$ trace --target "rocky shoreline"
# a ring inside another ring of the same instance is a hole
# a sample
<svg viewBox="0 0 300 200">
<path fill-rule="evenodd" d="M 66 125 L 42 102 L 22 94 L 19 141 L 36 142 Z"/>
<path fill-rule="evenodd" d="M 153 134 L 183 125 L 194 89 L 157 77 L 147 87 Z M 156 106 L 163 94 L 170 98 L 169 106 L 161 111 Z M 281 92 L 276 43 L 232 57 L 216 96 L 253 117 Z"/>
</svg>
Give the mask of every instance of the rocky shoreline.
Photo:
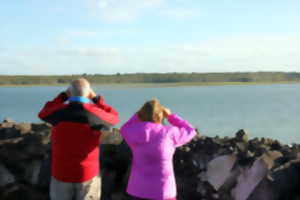
<svg viewBox="0 0 300 200">
<path fill-rule="evenodd" d="M 266 138 L 256 138 L 249 140 L 246 130 L 239 130 L 234 138 L 204 137 L 197 137 L 189 144 L 177 149 L 174 159 L 174 165 L 178 189 L 178 200 L 262 200 L 300 200 L 300 144 L 284 145 L 278 141 Z M 48 194 L 50 177 L 51 146 L 50 141 L 50 126 L 44 123 L 37 124 L 21 123 L 16 123 L 6 118 L 0 125 L 0 200 L 49 200 Z M 131 159 L 130 150 L 120 137 L 116 128 L 113 133 L 104 138 L 101 147 L 102 195 L 102 200 L 127 200 L 125 191 Z"/>
</svg>

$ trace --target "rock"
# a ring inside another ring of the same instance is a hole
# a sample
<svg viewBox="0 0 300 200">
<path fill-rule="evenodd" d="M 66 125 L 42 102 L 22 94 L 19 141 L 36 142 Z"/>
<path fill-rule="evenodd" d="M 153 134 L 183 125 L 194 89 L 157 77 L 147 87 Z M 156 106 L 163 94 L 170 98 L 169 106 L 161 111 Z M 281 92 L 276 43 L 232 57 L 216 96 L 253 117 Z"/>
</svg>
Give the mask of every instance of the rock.
<svg viewBox="0 0 300 200">
<path fill-rule="evenodd" d="M 263 178 L 267 176 L 268 170 L 267 164 L 261 159 L 257 159 L 259 160 L 256 160 L 251 168 L 245 168 L 240 175 L 237 180 L 237 184 L 234 189 L 233 189 L 231 194 L 234 200 L 247 200 L 253 191 L 257 186 L 263 179 Z"/>
<path fill-rule="evenodd" d="M 44 131 L 49 131 L 50 127 L 51 129 L 50 125 L 49 125 L 45 123 L 34 123 L 32 124 L 31 125 L 32 131 L 34 131 L 35 133 L 46 132 Z"/>
<path fill-rule="evenodd" d="M 0 140 L 4 140 L 14 138 L 20 137 L 21 135 L 20 131 L 12 127 L 13 128 L 1 128 L 0 131 Z"/>
<path fill-rule="evenodd" d="M 43 191 L 40 191 L 39 189 L 29 185 L 23 184 L 13 184 L 15 185 L 10 185 L 2 189 L 4 190 L 0 193 L 0 199 L 3 200 L 49 200 L 48 194 Z"/>
<path fill-rule="evenodd" d="M 231 192 L 236 185 L 238 176 L 241 174 L 241 167 L 238 165 L 236 163 L 230 172 L 229 176 L 226 179 L 225 183 L 219 188 L 218 193 L 220 197 L 221 200 L 232 200 Z"/>
<path fill-rule="evenodd" d="M 187 146 L 183 148 L 183 151 L 188 152 L 192 151 L 191 150 L 191 148 Z"/>
<path fill-rule="evenodd" d="M 127 183 L 129 175 L 130 166 L 131 158 L 131 152 L 127 144 L 123 141 L 120 145 L 108 144 L 101 144 L 100 159 L 101 164 L 102 180 L 102 199 L 112 199 L 113 194 L 115 194 L 121 191 L 125 193 Z"/>
<path fill-rule="evenodd" d="M 243 129 L 239 130 L 236 134 L 236 138 L 235 136 L 236 141 L 241 142 L 247 143 L 249 139 L 249 135 L 248 132 L 247 132 Z"/>
<path fill-rule="evenodd" d="M 0 145 L 11 144 L 17 144 L 18 143 L 22 140 L 24 139 L 21 137 L 17 137 L 19 138 L 13 138 L 4 140 L 0 140 Z"/>
<path fill-rule="evenodd" d="M 0 127 L 1 128 L 10 128 L 14 127 L 15 123 L 13 122 L 5 122 L 1 124 Z"/>
<path fill-rule="evenodd" d="M 294 200 L 300 200 L 300 195 L 296 197 L 295 196 Z"/>
<path fill-rule="evenodd" d="M 281 147 L 281 145 L 279 141 L 276 140 L 270 145 L 271 149 L 271 150 L 280 151 Z"/>
<path fill-rule="evenodd" d="M 31 132 L 31 124 L 27 123 L 18 123 L 20 124 L 16 124 L 15 127 L 15 128 L 20 131 L 20 134 L 25 135 L 23 134 L 27 134 Z"/>
<path fill-rule="evenodd" d="M 300 183 L 300 160 L 295 160 L 287 163 L 279 168 L 274 170 L 272 174 L 273 182 L 273 189 L 276 196 L 278 200 L 285 199 L 289 200 L 300 195 L 299 187 Z"/>
<path fill-rule="evenodd" d="M 202 196 L 206 196 L 207 194 L 207 192 L 204 185 L 200 184 L 198 184 L 197 187 L 197 192 L 201 194 Z"/>
<path fill-rule="evenodd" d="M 43 189 L 47 191 L 49 188 L 51 177 L 51 152 L 49 151 L 41 162 L 41 164 L 38 176 L 38 186 Z"/>
<path fill-rule="evenodd" d="M 43 137 L 39 135 L 35 134 L 31 134 L 23 137 L 23 139 L 19 144 L 19 149 L 21 149 L 28 155 L 32 158 L 43 158 L 47 150 L 43 142 Z"/>
<path fill-rule="evenodd" d="M 227 178 L 228 178 L 236 160 L 236 156 L 232 155 L 224 155 L 226 156 L 221 156 L 216 158 L 209 163 L 207 169 L 207 179 L 210 184 L 217 190 L 224 184 Z"/>
<path fill-rule="evenodd" d="M 272 139 L 268 138 L 261 138 L 261 143 L 262 143 L 269 146 L 273 144 L 274 142 Z"/>
<path fill-rule="evenodd" d="M 283 156 L 281 152 L 277 151 L 270 151 L 265 153 L 260 157 L 267 165 L 269 170 L 270 169 L 273 168 L 274 164 L 274 161 L 277 159 L 282 157 Z"/>
<path fill-rule="evenodd" d="M 31 185 L 37 185 L 39 180 L 39 177 L 41 165 L 41 161 L 37 160 L 35 160 L 33 161 L 28 164 L 27 165 L 25 173 L 26 180 L 28 180 Z"/>
<path fill-rule="evenodd" d="M 248 152 L 241 152 L 237 153 L 237 161 L 236 161 L 239 166 L 241 167 L 245 167 L 250 166 L 254 163 L 255 159 L 255 158 L 251 152 L 247 151 Z"/>
<path fill-rule="evenodd" d="M 0 165 L 0 187 L 2 187 L 9 184 L 14 183 L 16 181 L 14 176 L 8 171 L 6 167 L 1 164 Z"/>
<path fill-rule="evenodd" d="M 122 140 L 123 142 L 123 137 L 122 139 L 121 135 L 117 128 L 116 130 L 115 128 L 111 131 L 102 131 L 101 142 L 103 144 L 121 144 Z"/>
<path fill-rule="evenodd" d="M 249 141 L 248 145 L 248 149 L 252 152 L 253 152 L 256 157 L 258 157 L 270 150 L 270 146 L 269 146 L 257 141 L 258 140 L 252 140 L 250 141 Z"/>
<path fill-rule="evenodd" d="M 258 185 L 251 194 L 247 200 L 275 200 L 276 198 L 274 193 L 273 188 L 272 182 L 265 178 L 258 184 Z"/>
<path fill-rule="evenodd" d="M 247 151 L 248 145 L 248 143 L 241 142 L 237 142 L 236 145 L 239 151 L 243 152 Z"/>
<path fill-rule="evenodd" d="M 3 123 L 16 123 L 10 118 L 5 118 L 3 121 Z"/>
<path fill-rule="evenodd" d="M 245 130 L 239 130 L 235 138 L 205 137 L 196 137 L 188 144 L 176 149 L 174 157 L 174 167 L 178 191 L 178 199 L 183 200 L 205 199 L 210 200 L 216 199 L 225 200 L 239 200 L 243 199 L 252 200 L 296 200 L 300 196 L 298 188 L 300 184 L 300 145 L 296 144 L 290 145 L 282 145 L 278 141 L 266 138 L 255 138 L 249 141 L 248 135 Z M 50 125 L 44 123 L 36 124 L 16 123 L 8 121 L 0 125 L 0 200 L 24 199 L 35 200 L 48 200 L 49 187 L 51 175 L 51 162 Z M 104 139 L 101 145 L 101 158 L 102 184 L 102 200 L 129 200 L 126 190 L 131 162 L 131 152 L 127 145 L 122 139 L 117 128 L 111 132 L 103 135 Z"/>
</svg>

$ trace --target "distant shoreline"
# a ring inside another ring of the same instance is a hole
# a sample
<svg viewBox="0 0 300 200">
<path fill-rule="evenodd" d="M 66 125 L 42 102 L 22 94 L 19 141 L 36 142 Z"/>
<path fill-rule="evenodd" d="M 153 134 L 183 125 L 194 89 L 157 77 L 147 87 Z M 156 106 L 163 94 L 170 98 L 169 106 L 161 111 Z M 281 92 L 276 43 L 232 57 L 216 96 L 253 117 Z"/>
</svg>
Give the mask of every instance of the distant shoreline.
<svg viewBox="0 0 300 200">
<path fill-rule="evenodd" d="M 52 75 L 45 76 L 31 75 L 0 75 L 0 86 L 12 87 L 21 86 L 63 86 L 67 85 L 75 79 L 81 78 L 83 77 L 90 81 L 91 85 L 127 87 L 169 87 L 192 86 L 212 86 L 235 85 L 254 85 L 277 84 L 281 84 L 300 83 L 300 73 L 296 72 L 243 72 L 221 73 L 175 73 L 139 73 L 123 74 L 119 73 L 107 75 L 103 74 L 59 75 L 56 76 Z"/>
<path fill-rule="evenodd" d="M 185 82 L 165 83 L 92 83 L 93 86 L 105 86 L 126 87 L 132 87 L 130 88 L 139 87 L 175 87 L 196 86 L 217 86 L 238 85 L 268 85 L 289 84 L 300 84 L 300 82 L 298 81 L 281 81 L 279 82 Z M 53 87 L 68 86 L 69 84 L 67 83 L 65 84 L 6 84 L 0 85 L 0 88 L 7 87 Z"/>
</svg>

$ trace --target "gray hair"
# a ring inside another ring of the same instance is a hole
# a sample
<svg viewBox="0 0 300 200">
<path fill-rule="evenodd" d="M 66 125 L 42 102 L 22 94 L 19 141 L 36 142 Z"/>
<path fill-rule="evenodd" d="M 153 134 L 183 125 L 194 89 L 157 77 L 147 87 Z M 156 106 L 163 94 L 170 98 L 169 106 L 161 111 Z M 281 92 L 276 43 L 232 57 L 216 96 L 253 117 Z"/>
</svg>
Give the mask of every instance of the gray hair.
<svg viewBox="0 0 300 200">
<path fill-rule="evenodd" d="M 90 86 L 88 82 L 84 83 L 83 84 L 81 79 L 77 80 L 73 82 L 72 83 L 69 88 L 69 89 L 71 96 L 85 96 L 85 97 L 89 95 L 90 91 Z"/>
</svg>

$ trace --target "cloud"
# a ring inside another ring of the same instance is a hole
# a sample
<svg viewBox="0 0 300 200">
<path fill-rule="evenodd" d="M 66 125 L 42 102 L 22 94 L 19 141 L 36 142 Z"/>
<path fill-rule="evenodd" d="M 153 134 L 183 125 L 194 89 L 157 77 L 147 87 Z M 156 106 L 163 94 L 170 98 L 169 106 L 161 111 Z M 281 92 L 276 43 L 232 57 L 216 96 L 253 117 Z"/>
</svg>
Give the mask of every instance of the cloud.
<svg viewBox="0 0 300 200">
<path fill-rule="evenodd" d="M 122 29 L 118 28 L 120 29 L 104 29 L 84 30 L 70 31 L 66 31 L 62 33 L 55 37 L 55 42 L 60 46 L 69 46 L 75 44 L 77 43 L 75 42 L 82 42 L 82 40 L 87 41 L 91 40 L 90 41 L 94 42 L 95 40 L 99 41 L 100 40 L 106 41 L 109 39 L 117 39 L 121 37 L 123 38 L 127 36 L 132 37 L 140 33 L 139 32 L 139 31 L 135 29 L 125 29 L 127 28 Z"/>
<path fill-rule="evenodd" d="M 160 0 L 89 0 L 89 4 L 93 14 L 103 21 L 111 23 L 127 23 L 135 21 L 141 18 L 146 16 L 157 17 L 164 19 L 178 20 L 182 20 L 191 19 L 200 16 L 199 10 L 194 8 L 172 7 L 170 2 L 172 2 L 172 5 L 177 4 L 181 5 L 180 1 Z"/>
<path fill-rule="evenodd" d="M 159 12 L 159 16 L 170 19 L 182 20 L 191 19 L 200 16 L 200 11 L 198 9 L 184 8 L 165 8 L 167 9 L 163 9 Z"/>
<path fill-rule="evenodd" d="M 70 36 L 79 37 L 95 37 L 98 33 L 95 31 L 74 31 L 69 33 Z"/>
<path fill-rule="evenodd" d="M 204 42 L 197 44 L 178 44 L 171 46 L 158 46 L 150 48 L 143 47 L 135 48 L 80 48 L 38 49 L 12 49 L 4 54 L 0 52 L 0 74 L 75 74 L 88 73 L 92 74 L 96 73 L 113 74 L 118 72 L 125 73 L 148 72 L 223 72 L 246 71 L 296 71 L 300 72 L 300 36 L 284 35 L 286 36 L 250 37 L 239 37 L 221 38 Z"/>
<path fill-rule="evenodd" d="M 100 38 L 109 38 L 113 37 L 118 36 L 130 35 L 138 33 L 138 30 L 132 29 L 122 29 L 118 28 L 120 29 L 108 29 L 102 30 L 104 29 L 93 30 L 73 31 L 68 32 L 63 34 L 64 36 L 64 37 L 76 39 L 74 38 Z"/>
<path fill-rule="evenodd" d="M 143 15 L 150 9 L 154 9 L 159 7 L 167 0 L 90 0 L 90 5 L 93 9 L 93 13 L 101 19 L 108 22 L 129 22 L 134 20 Z"/>
<path fill-rule="evenodd" d="M 72 40 L 70 38 L 64 37 L 59 37 L 55 40 L 57 40 L 59 46 L 68 46 L 72 44 Z"/>
<path fill-rule="evenodd" d="M 114 73 L 114 67 L 118 62 L 118 58 L 120 54 L 120 50 L 116 48 L 69 48 L 65 49 L 21 49 L 17 52 L 13 54 L 6 56 L 0 56 L 0 74 L 70 74 L 93 73 Z M 10 71 L 4 69 L 4 66 L 10 68 Z"/>
</svg>

